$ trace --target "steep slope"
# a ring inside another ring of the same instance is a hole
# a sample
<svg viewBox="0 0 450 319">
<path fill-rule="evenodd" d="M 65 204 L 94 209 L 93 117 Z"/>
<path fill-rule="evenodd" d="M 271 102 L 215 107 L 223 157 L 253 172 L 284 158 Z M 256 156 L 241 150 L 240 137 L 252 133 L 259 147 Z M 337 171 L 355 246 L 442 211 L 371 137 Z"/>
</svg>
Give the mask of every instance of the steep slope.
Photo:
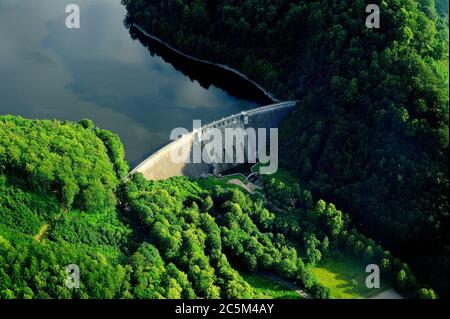
<svg viewBox="0 0 450 319">
<path fill-rule="evenodd" d="M 254 298 L 255 291 L 244 278 L 262 272 L 297 283 L 316 298 L 328 298 L 330 293 L 313 275 L 311 268 L 336 252 L 343 251 L 364 263 L 381 264 L 385 284 L 393 285 L 407 297 L 436 298 L 435 292 L 418 281 L 408 266 L 372 240 L 360 234 L 350 226 L 350 219 L 333 205 L 320 200 L 314 203 L 310 192 L 298 186 L 267 180 L 267 196 L 275 203 L 291 203 L 284 213 L 275 215 L 268 210 L 263 196 L 245 194 L 235 186 L 215 180 L 192 180 L 182 177 L 157 182 L 147 181 L 138 173 L 122 184 L 118 181 L 127 165 L 123 158 L 123 148 L 119 138 L 112 133 L 95 127 L 91 121 L 84 120 L 79 123 L 29 120 L 11 116 L 0 118 L 0 298 Z M 79 267 L 79 289 L 71 289 L 66 283 L 74 283 L 67 267 Z"/>
<path fill-rule="evenodd" d="M 79 123 L 29 120 L 12 116 L 1 116 L 0 124 L 0 298 L 236 298 L 253 298 L 253 289 L 230 263 L 227 257 L 245 260 L 236 264 L 253 273 L 261 263 L 286 278 L 301 279 L 311 276 L 293 246 L 281 239 L 274 241 L 273 234 L 261 232 L 248 215 L 250 211 L 268 213 L 262 205 L 255 206 L 252 200 L 241 193 L 229 193 L 223 190 L 207 191 L 193 181 L 181 178 L 156 183 L 148 182 L 138 175 L 119 187 L 119 180 L 128 169 L 123 157 L 123 147 L 119 138 L 112 133 L 95 127 L 91 121 L 84 120 Z M 80 269 L 80 289 L 70 289 L 66 284 L 70 278 L 66 268 L 74 263 Z M 326 290 L 310 278 L 305 285 L 319 297 L 326 297 Z M 221 224 L 215 223 L 215 218 L 221 219 Z M 239 205 L 247 208 L 244 213 Z"/>
<path fill-rule="evenodd" d="M 448 217 L 448 91 L 444 74 L 448 72 L 448 17 L 444 6 L 431 0 L 379 1 L 381 12 L 381 29 L 367 29 L 366 24 L 365 1 L 319 1 L 257 0 L 235 1 L 221 0 L 209 1 L 201 0 L 157 1 L 123 0 L 129 12 L 129 19 L 179 49 L 195 56 L 233 66 L 281 97 L 301 99 L 299 105 L 281 129 L 280 160 L 285 167 L 291 170 L 314 194 L 335 203 L 350 213 L 358 228 L 408 259 L 420 276 L 447 295 L 448 289 L 449 222 Z"/>
<path fill-rule="evenodd" d="M 0 298 L 104 298 L 128 295 L 127 280 L 130 270 L 119 262 L 127 251 L 132 230 L 120 220 L 116 210 L 116 189 L 118 181 L 114 167 L 108 155 L 115 152 L 108 149 L 88 121 L 82 121 L 81 124 L 55 121 L 34 121 L 12 116 L 1 116 L 0 124 Z M 68 275 L 66 268 L 71 264 L 78 265 L 82 274 L 81 289 L 70 289 L 65 286 Z"/>
</svg>

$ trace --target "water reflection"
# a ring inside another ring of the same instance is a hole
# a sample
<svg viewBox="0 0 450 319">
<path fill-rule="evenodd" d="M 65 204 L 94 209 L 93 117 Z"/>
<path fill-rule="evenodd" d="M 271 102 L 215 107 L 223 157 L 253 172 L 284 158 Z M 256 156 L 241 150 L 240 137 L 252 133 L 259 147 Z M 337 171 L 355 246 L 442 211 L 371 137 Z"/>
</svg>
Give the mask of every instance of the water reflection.
<svg viewBox="0 0 450 319">
<path fill-rule="evenodd" d="M 137 39 L 147 48 L 152 56 L 161 56 L 163 60 L 171 64 L 177 70 L 181 72 L 192 80 L 198 81 L 201 86 L 207 90 L 214 86 L 219 88 L 231 95 L 244 100 L 255 101 L 262 105 L 269 104 L 275 102 L 254 85 L 233 72 L 226 70 L 222 68 L 200 62 L 194 61 L 171 50 L 159 42 L 142 34 L 137 28 L 130 26 L 130 34 L 133 39 Z"/>
<path fill-rule="evenodd" d="M 133 165 L 168 141 L 170 131 L 175 127 L 191 127 L 193 119 L 201 119 L 205 122 L 250 108 L 261 102 L 255 96 L 243 94 L 223 81 L 223 75 L 218 76 L 218 81 L 213 77 L 204 76 L 205 70 L 200 66 L 181 60 L 144 40 L 134 41 L 123 24 L 125 10 L 118 0 L 78 0 L 81 10 L 81 29 L 71 30 L 65 28 L 65 3 L 59 0 L 0 0 L 0 98 L 0 114 L 13 114 L 31 118 L 54 118 L 77 121 L 83 118 L 91 118 L 97 125 L 111 130 L 119 134 L 125 146 L 128 160 Z"/>
</svg>

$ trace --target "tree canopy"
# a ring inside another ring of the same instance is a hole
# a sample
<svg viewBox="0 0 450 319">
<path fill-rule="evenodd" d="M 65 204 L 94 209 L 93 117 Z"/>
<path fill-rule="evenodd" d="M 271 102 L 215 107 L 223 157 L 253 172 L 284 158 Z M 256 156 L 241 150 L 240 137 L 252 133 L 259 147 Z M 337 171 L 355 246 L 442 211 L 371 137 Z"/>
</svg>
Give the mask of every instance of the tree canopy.
<svg viewBox="0 0 450 319">
<path fill-rule="evenodd" d="M 448 3 L 444 1 L 422 0 L 392 0 L 374 1 L 381 9 L 380 29 L 369 29 L 365 26 L 367 2 L 360 0 L 323 0 L 309 1 L 276 0 L 215 1 L 201 0 L 123 0 L 129 12 L 128 19 L 182 51 L 197 57 L 229 65 L 238 69 L 279 97 L 299 100 L 297 107 L 282 125 L 280 131 L 280 162 L 318 197 L 324 198 L 349 212 L 361 231 L 379 240 L 385 245 L 409 260 L 422 277 L 447 294 L 448 277 L 449 234 L 448 205 L 448 64 Z"/>
</svg>

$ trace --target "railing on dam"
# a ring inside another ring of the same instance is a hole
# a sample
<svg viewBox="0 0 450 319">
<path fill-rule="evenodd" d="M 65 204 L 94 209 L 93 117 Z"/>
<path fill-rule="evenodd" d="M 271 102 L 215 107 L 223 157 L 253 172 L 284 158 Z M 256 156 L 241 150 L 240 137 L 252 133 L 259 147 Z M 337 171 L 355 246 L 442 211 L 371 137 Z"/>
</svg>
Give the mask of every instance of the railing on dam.
<svg viewBox="0 0 450 319">
<path fill-rule="evenodd" d="M 169 178 L 175 176 L 182 176 L 199 177 L 206 174 L 210 174 L 218 168 L 212 164 L 198 163 L 173 163 L 170 157 L 171 151 L 184 147 L 190 147 L 191 149 L 195 139 L 194 136 L 196 133 L 206 131 L 213 128 L 220 128 L 233 127 L 237 125 L 241 125 L 245 127 L 264 128 L 277 128 L 282 119 L 292 110 L 298 101 L 288 101 L 264 106 L 256 108 L 226 117 L 212 122 L 203 126 L 195 131 L 185 135 L 178 139 L 171 142 L 147 158 L 129 173 L 128 177 L 137 172 L 143 173 L 144 177 L 150 180 L 157 180 Z"/>
<path fill-rule="evenodd" d="M 241 113 L 231 115 L 222 119 L 214 121 L 206 125 L 201 128 L 203 130 L 207 128 L 215 127 L 223 125 L 223 124 L 232 123 L 233 121 L 242 117 L 246 117 L 251 116 L 256 114 L 260 114 L 266 111 L 274 111 L 278 109 L 289 109 L 294 107 L 297 101 L 290 101 L 286 102 L 282 102 L 268 105 L 241 112 Z"/>
</svg>

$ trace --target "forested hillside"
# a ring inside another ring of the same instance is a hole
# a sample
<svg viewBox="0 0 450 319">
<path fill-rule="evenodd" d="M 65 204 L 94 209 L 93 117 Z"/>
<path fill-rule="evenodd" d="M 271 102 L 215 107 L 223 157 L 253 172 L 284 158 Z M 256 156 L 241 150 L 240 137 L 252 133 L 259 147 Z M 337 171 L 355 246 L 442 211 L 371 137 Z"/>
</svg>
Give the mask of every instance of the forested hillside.
<svg viewBox="0 0 450 319">
<path fill-rule="evenodd" d="M 123 0 L 129 12 L 129 22 L 134 22 L 179 49 L 194 56 L 230 65 L 238 69 L 282 98 L 295 98 L 301 100 L 297 108 L 281 127 L 280 161 L 317 197 L 324 198 L 349 212 L 357 228 L 408 260 L 421 279 L 432 284 L 444 295 L 448 294 L 448 258 L 449 254 L 448 185 L 448 2 L 428 0 L 386 0 L 379 2 L 381 13 L 381 29 L 368 29 L 366 25 L 365 0 L 324 0 L 320 1 L 264 0 Z"/>
<path fill-rule="evenodd" d="M 274 217 L 260 201 L 255 202 L 238 190 L 212 189 L 184 178 L 158 182 L 146 182 L 140 174 L 123 184 L 118 183 L 128 169 L 120 139 L 112 133 L 95 127 L 89 119 L 74 123 L 54 121 L 34 121 L 11 116 L 2 116 L 0 122 L 0 298 L 250 298 L 254 296 L 254 290 L 243 278 L 239 272 L 252 273 L 263 269 L 272 271 L 285 278 L 302 282 L 317 298 L 327 298 L 327 290 L 315 281 L 310 271 L 297 254 L 297 248 L 280 234 L 274 234 L 257 225 L 251 216 L 265 225 Z M 81 282 L 80 289 L 69 289 L 66 285 L 66 267 L 73 263 L 80 267 Z"/>
<path fill-rule="evenodd" d="M 123 147 L 118 137 L 112 133 L 95 127 L 91 121 L 84 120 L 79 123 L 27 120 L 19 117 L 3 116 L 0 120 L 0 298 L 251 298 L 257 295 L 254 287 L 245 279 L 265 272 L 295 282 L 316 298 L 330 298 L 330 290 L 319 282 L 312 272 L 312 268 L 337 253 L 344 253 L 362 262 L 362 273 L 367 262 L 380 264 L 384 284 L 396 287 L 405 297 L 436 298 L 434 291 L 419 281 L 408 266 L 374 241 L 362 235 L 352 228 L 349 216 L 322 200 L 314 201 L 310 192 L 295 183 L 286 184 L 275 179 L 267 179 L 267 198 L 283 208 L 284 214 L 269 212 L 262 194 L 249 195 L 228 183 L 226 187 L 215 179 L 193 180 L 183 177 L 157 182 L 146 181 L 140 173 L 123 182 L 118 181 L 127 165 L 123 158 Z M 80 289 L 71 289 L 66 286 L 67 274 L 66 267 L 74 263 L 80 267 Z M 287 208 L 283 203 L 292 203 Z"/>
<path fill-rule="evenodd" d="M 128 251 L 132 230 L 120 220 L 116 208 L 117 200 L 116 193 L 119 171 L 116 167 L 126 167 L 125 161 L 119 159 L 124 150 L 120 140 L 111 133 L 97 136 L 98 131 L 89 120 L 76 123 L 53 121 L 34 121 L 12 116 L 0 116 L 0 298 L 84 298 L 88 297 L 107 298 L 128 294 L 129 267 L 121 265 L 119 261 Z M 71 264 L 77 264 L 82 272 L 82 288 L 70 290 L 66 286 L 66 267 Z M 114 165 L 118 160 L 122 164 Z M 114 144 L 111 140 L 119 142 Z"/>
</svg>

